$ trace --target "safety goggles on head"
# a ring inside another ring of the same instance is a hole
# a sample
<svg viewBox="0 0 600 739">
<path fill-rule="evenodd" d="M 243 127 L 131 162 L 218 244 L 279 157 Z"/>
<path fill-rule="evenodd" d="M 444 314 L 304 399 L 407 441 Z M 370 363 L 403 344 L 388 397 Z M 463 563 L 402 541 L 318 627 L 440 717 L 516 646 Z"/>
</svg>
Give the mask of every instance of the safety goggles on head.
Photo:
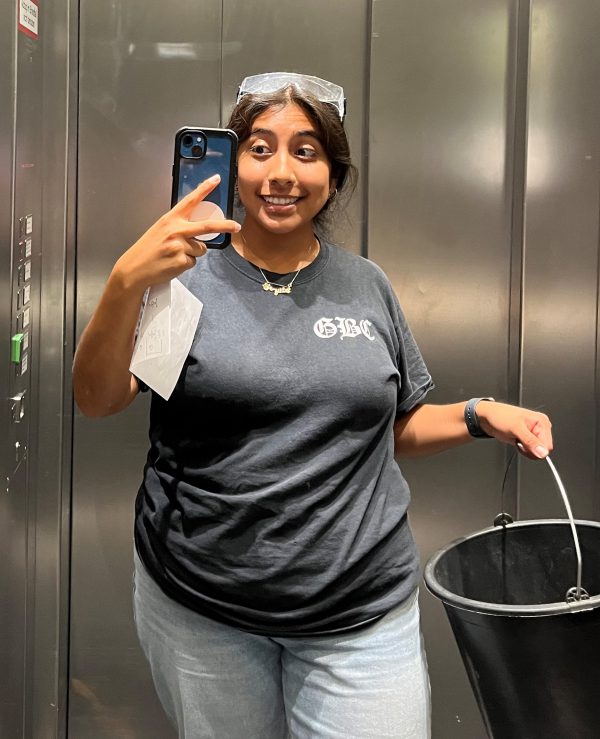
<svg viewBox="0 0 600 739">
<path fill-rule="evenodd" d="M 237 104 L 245 94 L 269 94 L 274 93 L 291 85 L 295 86 L 299 92 L 309 94 L 321 102 L 332 104 L 337 110 L 341 121 L 343 122 L 346 109 L 346 101 L 343 88 L 335 84 L 317 77 L 296 73 L 274 72 L 245 77 L 239 88 L 237 98 Z"/>
</svg>

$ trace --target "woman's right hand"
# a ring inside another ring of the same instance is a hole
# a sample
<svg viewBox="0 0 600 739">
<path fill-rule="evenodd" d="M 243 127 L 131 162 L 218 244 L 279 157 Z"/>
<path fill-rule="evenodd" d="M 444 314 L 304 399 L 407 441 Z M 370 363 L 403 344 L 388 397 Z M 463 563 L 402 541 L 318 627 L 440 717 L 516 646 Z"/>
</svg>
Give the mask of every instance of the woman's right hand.
<svg viewBox="0 0 600 739">
<path fill-rule="evenodd" d="M 206 253 L 206 246 L 193 238 L 206 234 L 225 232 L 234 233 L 240 230 L 240 225 L 231 220 L 218 220 L 190 221 L 193 209 L 215 188 L 220 179 L 216 176 L 205 181 L 164 215 L 134 244 L 117 260 L 97 306 L 79 341 L 73 364 L 73 387 L 77 404 L 86 416 L 106 416 L 121 410 L 129 405 L 138 392 L 138 383 L 129 370 L 142 297 L 149 286 L 169 281 L 194 265 L 197 258 Z"/>
<path fill-rule="evenodd" d="M 193 237 L 200 237 L 204 234 L 219 233 L 237 233 L 242 226 L 233 220 L 215 219 L 191 222 L 190 218 L 194 208 L 218 185 L 220 178 L 218 174 L 203 182 L 154 223 L 116 262 L 111 277 L 118 280 L 124 288 L 138 292 L 142 294 L 149 286 L 166 282 L 194 266 L 197 258 L 203 256 L 207 250 L 206 245 Z"/>
</svg>

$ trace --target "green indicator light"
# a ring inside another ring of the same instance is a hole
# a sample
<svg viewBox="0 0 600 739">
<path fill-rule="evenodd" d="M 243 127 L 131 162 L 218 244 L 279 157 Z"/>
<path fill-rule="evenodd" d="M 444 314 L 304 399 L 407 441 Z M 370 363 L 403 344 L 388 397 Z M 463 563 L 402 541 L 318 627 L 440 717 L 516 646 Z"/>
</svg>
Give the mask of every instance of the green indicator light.
<svg viewBox="0 0 600 739">
<path fill-rule="evenodd" d="M 22 333 L 18 333 L 12 336 L 11 343 L 11 361 L 18 364 L 21 360 L 22 349 L 24 334 Z"/>
</svg>

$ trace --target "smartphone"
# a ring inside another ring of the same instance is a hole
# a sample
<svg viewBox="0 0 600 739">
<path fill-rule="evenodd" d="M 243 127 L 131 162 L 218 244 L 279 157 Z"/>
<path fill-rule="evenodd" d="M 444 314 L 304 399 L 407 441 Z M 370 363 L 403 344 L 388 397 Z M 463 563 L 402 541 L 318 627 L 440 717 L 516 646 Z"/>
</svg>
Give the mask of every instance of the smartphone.
<svg viewBox="0 0 600 739">
<path fill-rule="evenodd" d="M 175 150 L 173 168 L 171 207 L 209 177 L 218 173 L 221 178 L 219 185 L 196 207 L 189 220 L 219 219 L 220 218 L 231 219 L 233 214 L 233 205 L 236 171 L 236 163 L 238 139 L 233 131 L 226 129 L 183 127 L 177 131 L 175 138 Z M 230 233 L 212 233 L 197 236 L 210 248 L 225 248 L 230 242 Z"/>
</svg>

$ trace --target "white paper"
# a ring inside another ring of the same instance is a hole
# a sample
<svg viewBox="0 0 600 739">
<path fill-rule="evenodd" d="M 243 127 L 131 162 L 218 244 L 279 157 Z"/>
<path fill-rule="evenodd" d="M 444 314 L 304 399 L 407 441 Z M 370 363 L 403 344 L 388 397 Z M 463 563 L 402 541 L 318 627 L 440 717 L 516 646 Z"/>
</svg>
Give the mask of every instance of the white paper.
<svg viewBox="0 0 600 739">
<path fill-rule="evenodd" d="M 200 317 L 203 305 L 179 280 L 175 279 L 168 283 L 150 288 L 141 320 L 129 370 L 167 401 L 176 384 L 190 349 Z"/>
</svg>

